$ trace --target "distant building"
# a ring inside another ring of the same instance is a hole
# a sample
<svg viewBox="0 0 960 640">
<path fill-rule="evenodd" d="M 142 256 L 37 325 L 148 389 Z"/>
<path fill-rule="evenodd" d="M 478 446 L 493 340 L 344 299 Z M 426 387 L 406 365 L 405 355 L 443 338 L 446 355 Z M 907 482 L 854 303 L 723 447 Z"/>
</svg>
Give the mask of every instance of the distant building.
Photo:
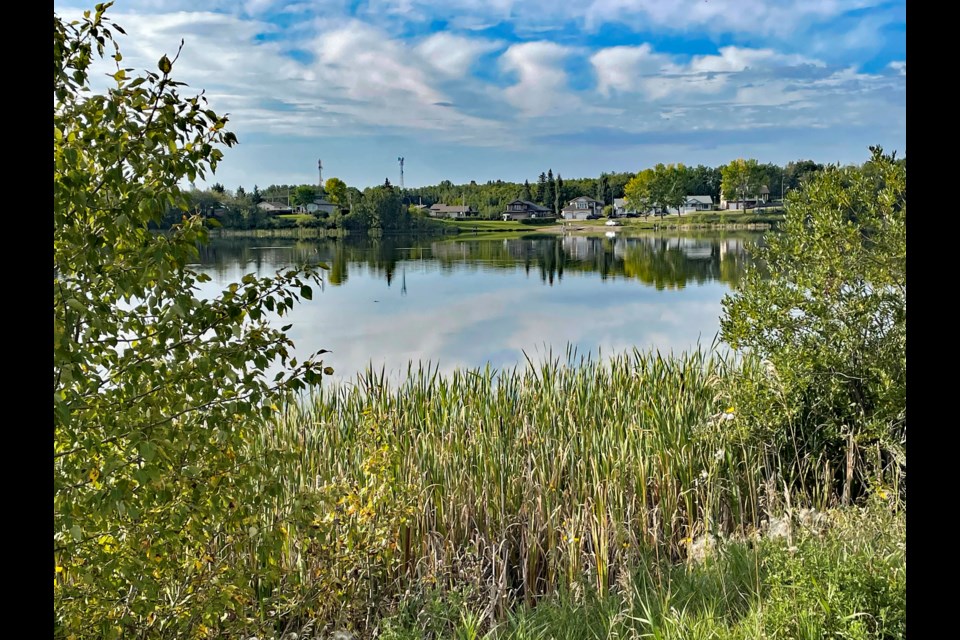
<svg viewBox="0 0 960 640">
<path fill-rule="evenodd" d="M 757 193 L 747 197 L 742 200 L 727 200 L 721 194 L 720 209 L 731 210 L 743 210 L 756 207 L 761 204 L 767 203 L 769 199 L 769 191 L 768 186 L 764 185 L 759 188 Z"/>
<path fill-rule="evenodd" d="M 469 205 L 447 205 L 438 203 L 431 206 L 429 210 L 429 215 L 433 217 L 456 219 L 464 219 L 475 218 L 480 214 Z"/>
<path fill-rule="evenodd" d="M 301 208 L 307 213 L 331 215 L 332 214 L 339 211 L 339 206 L 322 197 L 318 197 L 312 202 Z"/>
<path fill-rule="evenodd" d="M 292 209 L 289 205 L 273 202 L 264 201 L 257 204 L 257 207 L 266 213 L 273 215 L 288 214 L 293 213 Z"/>
<path fill-rule="evenodd" d="M 504 221 L 515 220 L 520 220 L 534 218 L 555 218 L 552 210 L 532 202 L 518 199 L 506 204 L 506 210 L 500 215 Z"/>
<path fill-rule="evenodd" d="M 682 213 L 690 213 L 698 211 L 708 211 L 713 210 L 713 201 L 711 196 L 707 195 L 688 195 L 681 209 Z"/>
<path fill-rule="evenodd" d="M 624 216 L 628 214 L 636 214 L 637 212 L 635 207 L 625 198 L 615 198 L 613 204 L 615 216 Z"/>
<path fill-rule="evenodd" d="M 602 215 L 603 203 L 588 196 L 581 196 L 570 201 L 561 211 L 561 215 L 564 219 L 577 220 L 584 220 L 591 216 L 598 216 Z"/>
</svg>

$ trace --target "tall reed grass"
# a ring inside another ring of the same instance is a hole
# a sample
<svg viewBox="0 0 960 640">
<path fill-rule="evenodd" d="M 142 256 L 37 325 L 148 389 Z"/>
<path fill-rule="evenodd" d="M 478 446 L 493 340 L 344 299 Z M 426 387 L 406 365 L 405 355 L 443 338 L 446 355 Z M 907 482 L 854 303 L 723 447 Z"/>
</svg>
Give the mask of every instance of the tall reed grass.
<svg viewBox="0 0 960 640">
<path fill-rule="evenodd" d="M 350 514 L 367 507 L 368 523 L 390 521 L 395 528 L 373 543 L 380 570 L 354 570 L 353 579 L 364 574 L 368 593 L 383 598 L 425 585 L 476 584 L 475 598 L 486 620 L 498 619 L 515 603 L 533 604 L 543 597 L 587 583 L 602 597 L 624 574 L 650 557 L 677 562 L 698 538 L 748 533 L 759 525 L 764 509 L 762 457 L 742 435 L 726 392 L 732 365 L 716 352 L 700 350 L 678 356 L 634 351 L 600 361 L 568 349 L 562 357 L 549 357 L 524 369 L 459 371 L 444 377 L 428 366 L 411 366 L 405 382 L 393 388 L 383 373 L 369 370 L 353 384 L 321 389 L 307 402 L 291 405 L 263 436 L 258 447 L 296 451 L 279 471 L 289 497 L 314 493 L 336 479 L 344 487 L 336 504 L 318 502 L 320 511 L 355 504 Z M 333 556 L 311 555 L 309 545 L 292 545 L 285 562 L 307 584 Z M 317 519 L 343 524 L 345 515 L 316 514 Z M 348 544 L 335 539 L 342 531 L 326 540 L 331 545 Z"/>
</svg>

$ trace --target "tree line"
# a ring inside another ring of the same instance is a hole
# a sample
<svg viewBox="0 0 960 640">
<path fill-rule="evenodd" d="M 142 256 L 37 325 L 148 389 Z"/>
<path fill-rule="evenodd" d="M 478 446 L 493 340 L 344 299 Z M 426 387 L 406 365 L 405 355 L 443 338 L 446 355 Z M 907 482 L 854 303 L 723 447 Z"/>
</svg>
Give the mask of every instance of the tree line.
<svg viewBox="0 0 960 640">
<path fill-rule="evenodd" d="M 379 228 L 386 231 L 404 228 L 425 215 L 424 210 L 434 204 L 470 206 L 483 219 L 498 219 L 510 201 L 521 199 L 547 207 L 557 214 L 569 201 L 581 196 L 591 197 L 610 207 L 615 199 L 626 198 L 638 210 L 664 210 L 681 206 L 688 195 L 710 196 L 715 204 L 722 198 L 736 200 L 755 195 L 760 186 L 767 186 L 771 200 L 781 200 L 784 193 L 797 189 L 808 176 L 824 169 L 823 164 L 803 159 L 783 165 L 739 159 L 717 167 L 662 163 L 636 173 L 622 172 L 601 173 L 597 178 L 564 178 L 550 168 L 534 181 L 514 182 L 499 180 L 458 184 L 445 180 L 435 185 L 400 189 L 386 180 L 383 185 L 359 189 L 336 177 L 328 178 L 321 187 L 309 184 L 273 184 L 261 190 L 256 183 L 250 191 L 241 185 L 231 191 L 218 182 L 206 189 L 193 188 L 187 192 L 190 212 L 217 218 L 227 228 L 272 228 L 296 225 L 357 230 Z M 312 219 L 289 220 L 273 216 L 256 206 L 263 202 L 274 202 L 294 208 L 304 207 L 320 198 L 338 207 L 335 213 L 317 212 Z M 171 208 L 165 220 L 167 225 L 179 222 L 185 211 Z"/>
</svg>

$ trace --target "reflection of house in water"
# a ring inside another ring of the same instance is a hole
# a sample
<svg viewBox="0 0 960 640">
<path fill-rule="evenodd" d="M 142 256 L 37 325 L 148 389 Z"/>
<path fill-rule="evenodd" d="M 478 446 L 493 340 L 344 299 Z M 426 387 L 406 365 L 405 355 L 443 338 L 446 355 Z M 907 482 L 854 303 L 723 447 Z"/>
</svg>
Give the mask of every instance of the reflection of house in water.
<svg viewBox="0 0 960 640">
<path fill-rule="evenodd" d="M 562 247 L 569 257 L 576 260 L 590 260 L 595 256 L 596 252 L 597 239 L 584 236 L 567 236 L 562 239 Z"/>
<path fill-rule="evenodd" d="M 744 241 L 740 239 L 724 239 L 719 241 L 720 253 L 720 257 L 721 261 L 725 258 L 728 253 L 739 256 L 746 252 L 745 248 Z"/>
</svg>

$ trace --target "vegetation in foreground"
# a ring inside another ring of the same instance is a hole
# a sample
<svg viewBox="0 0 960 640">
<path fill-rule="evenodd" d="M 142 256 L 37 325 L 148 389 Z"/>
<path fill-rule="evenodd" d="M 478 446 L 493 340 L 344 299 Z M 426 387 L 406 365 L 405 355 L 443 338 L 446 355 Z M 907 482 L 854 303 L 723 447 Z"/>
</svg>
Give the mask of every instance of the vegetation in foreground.
<svg viewBox="0 0 960 640">
<path fill-rule="evenodd" d="M 720 541 L 687 563 L 669 564 L 651 557 L 621 577 L 615 591 L 602 597 L 588 585 L 566 591 L 535 607 L 519 607 L 487 630 L 481 612 L 469 607 L 470 589 L 466 585 L 459 591 L 427 590 L 421 599 L 411 601 L 383 621 L 381 638 L 413 640 L 428 637 L 545 640 L 592 640 L 598 638 L 630 638 L 738 640 L 776 638 L 812 640 L 824 638 L 905 638 L 905 514 L 893 514 L 878 494 L 869 506 L 819 514 L 816 522 L 808 517 L 791 532 L 792 540 L 782 537 Z"/>
<path fill-rule="evenodd" d="M 189 268 L 207 234 L 201 217 L 186 218 L 168 235 L 149 233 L 170 205 L 186 202 L 177 184 L 213 169 L 235 139 L 201 98 L 182 98 L 167 55 L 145 77 L 129 77 L 103 14 L 107 3 L 71 25 L 54 18 L 54 595 L 56 637 L 278 637 L 287 632 L 322 636 L 337 628 L 387 636 L 437 623 L 433 636 L 496 634 L 518 637 L 613 630 L 681 637 L 903 637 L 902 520 L 906 494 L 905 331 L 906 167 L 876 149 L 863 167 L 827 170 L 788 199 L 784 239 L 762 251 L 771 278 L 750 277 L 724 305 L 723 336 L 742 353 L 728 360 L 703 351 L 677 356 L 635 352 L 597 363 L 571 354 L 518 371 L 463 371 L 446 378 L 419 369 L 397 390 L 371 372 L 350 389 L 317 387 L 325 371 L 319 354 L 298 363 L 285 330 L 266 322 L 310 295 L 324 265 L 280 272 L 275 278 L 245 277 L 211 300 L 194 297 L 202 276 Z M 115 86 L 105 96 L 87 92 L 92 61 L 108 55 L 116 62 Z M 833 526 L 820 541 L 801 528 L 784 530 L 786 547 L 763 541 L 794 522 Z M 274 361 L 289 367 L 271 380 L 262 375 Z M 294 394 L 313 387 L 311 402 L 294 404 Z"/>
</svg>

